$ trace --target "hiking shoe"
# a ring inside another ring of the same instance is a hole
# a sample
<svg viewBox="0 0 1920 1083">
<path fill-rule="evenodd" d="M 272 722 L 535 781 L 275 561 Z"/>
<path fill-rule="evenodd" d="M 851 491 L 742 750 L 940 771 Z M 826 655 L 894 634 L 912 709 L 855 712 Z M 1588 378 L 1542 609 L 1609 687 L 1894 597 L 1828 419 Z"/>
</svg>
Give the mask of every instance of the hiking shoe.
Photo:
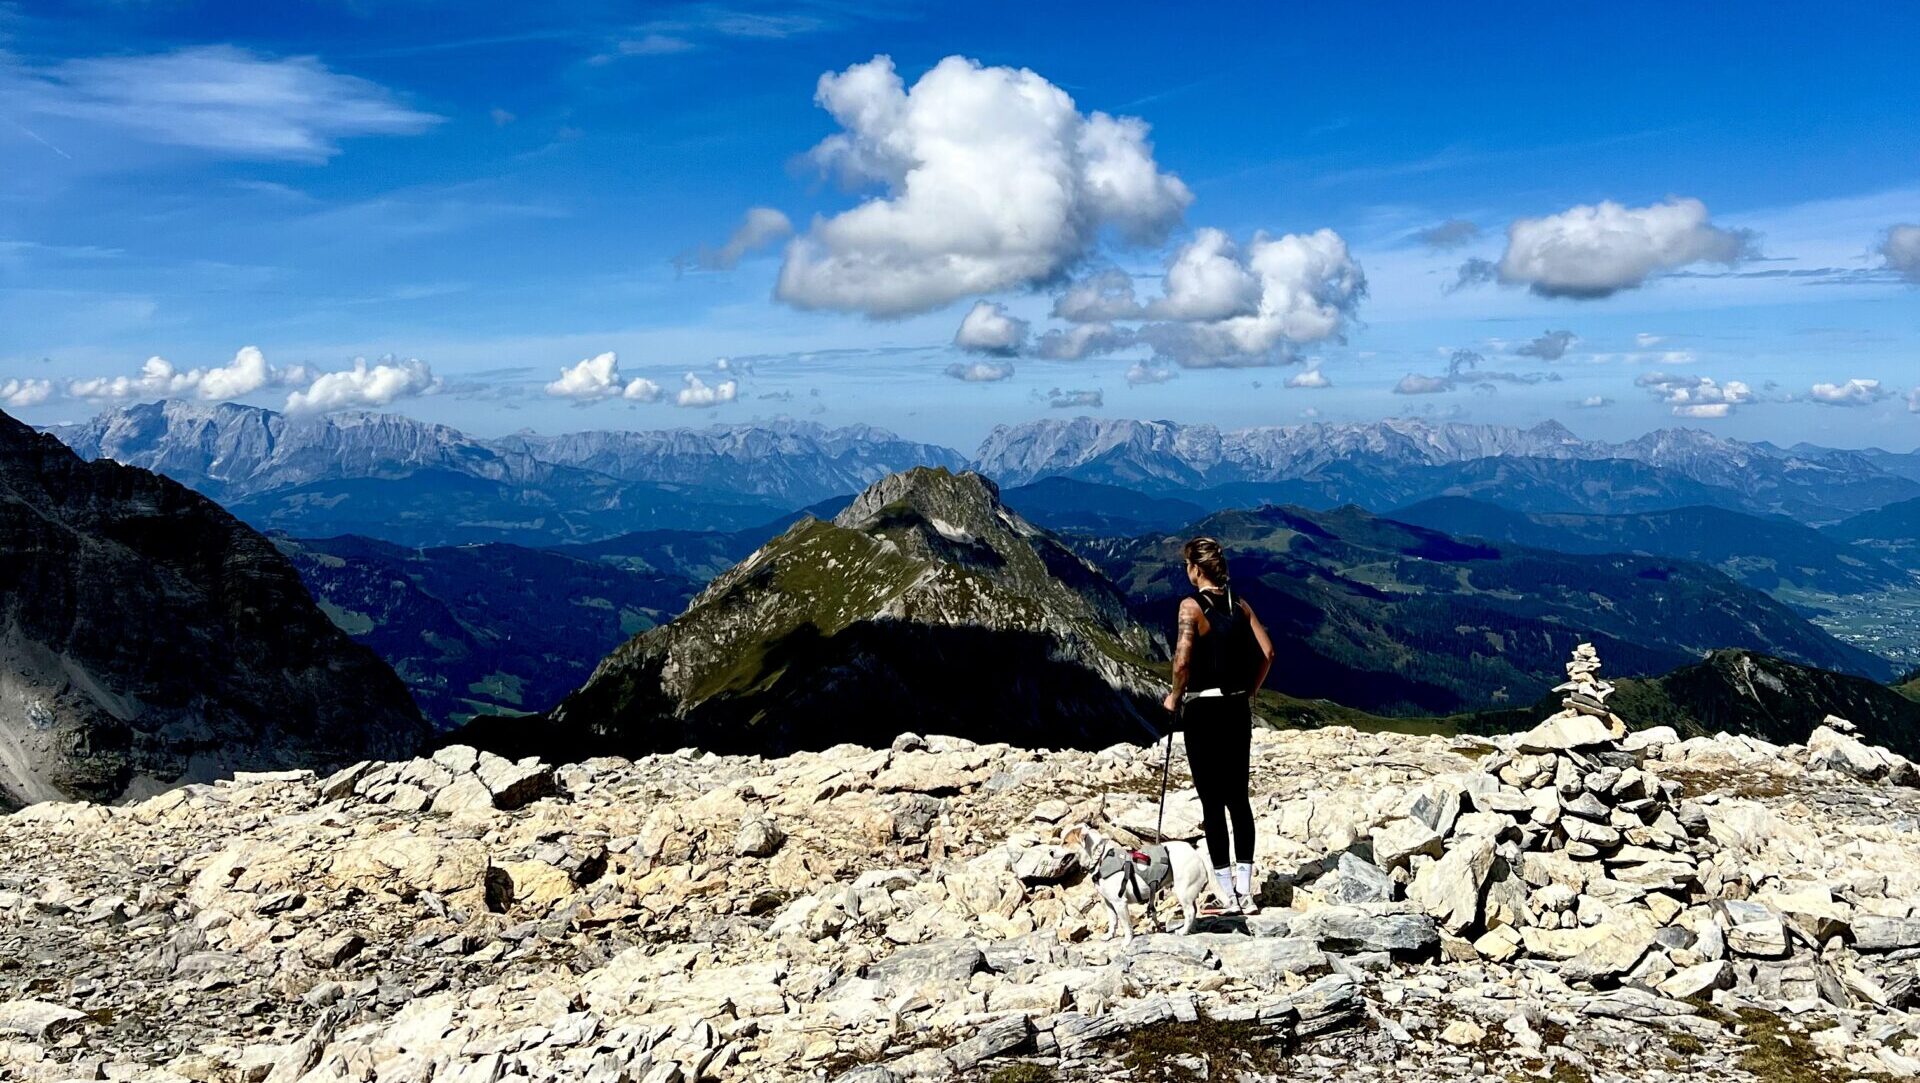
<svg viewBox="0 0 1920 1083">
<path fill-rule="evenodd" d="M 1260 911 L 1260 907 L 1252 896 L 1242 895 L 1237 898 L 1236 906 L 1237 912 L 1242 915 L 1254 915 Z"/>
</svg>

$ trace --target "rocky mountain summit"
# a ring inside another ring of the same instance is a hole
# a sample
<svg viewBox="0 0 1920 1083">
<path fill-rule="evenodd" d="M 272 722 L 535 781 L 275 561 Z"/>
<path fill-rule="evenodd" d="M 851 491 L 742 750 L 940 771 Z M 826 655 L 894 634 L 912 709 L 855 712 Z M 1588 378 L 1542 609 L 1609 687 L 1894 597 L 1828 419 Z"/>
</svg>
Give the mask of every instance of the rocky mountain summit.
<svg viewBox="0 0 1920 1083">
<path fill-rule="evenodd" d="M 110 462 L 84 462 L 59 442 L 0 414 L 0 809 L 70 795 L 106 800 L 239 769 L 335 765 L 363 757 L 408 755 L 420 748 L 428 729 L 400 681 L 372 652 L 353 643 L 317 609 L 293 568 L 271 543 L 200 495 L 154 473 Z"/>
<path fill-rule="evenodd" d="M 773 754 L 852 741 L 884 745 L 909 718 L 956 735 L 1036 746 L 1098 747 L 1151 734 L 1156 684 L 1146 662 L 1164 647 L 1128 615 L 1124 597 L 1086 561 L 1003 505 L 993 484 L 978 475 L 923 468 L 889 476 L 869 487 L 830 523 L 807 517 L 715 580 L 672 623 L 640 634 L 607 656 L 586 684 L 541 719 L 479 718 L 460 739 L 500 752 L 637 753 L 693 745 L 713 751 Z"/>
<path fill-rule="evenodd" d="M 424 760 L 360 764 L 325 779 L 296 770 L 176 789 L 131 806 L 40 804 L 12 817 L 0 842 L 0 1066 L 12 1079 L 239 1080 L 847 1080 L 1509 1079 L 1612 1080 L 1905 1078 L 1920 1074 L 1920 799 L 1910 762 L 1858 742 L 1837 718 L 1802 747 L 1618 729 L 1593 662 L 1581 658 L 1564 714 L 1498 742 L 1333 730 L 1256 733 L 1253 773 L 1263 912 L 1109 942 L 1105 909 L 1060 837 L 1079 822 L 1135 845 L 1154 835 L 1159 750 L 1126 744 L 1089 752 L 1047 752 L 906 733 L 880 749 L 847 744 L 773 759 L 687 752 L 554 766 L 449 747 Z M 1198 803 L 1177 774 L 1165 831 L 1196 838 Z M 1146 924 L 1168 929 L 1178 909 L 1165 899 Z"/>
</svg>

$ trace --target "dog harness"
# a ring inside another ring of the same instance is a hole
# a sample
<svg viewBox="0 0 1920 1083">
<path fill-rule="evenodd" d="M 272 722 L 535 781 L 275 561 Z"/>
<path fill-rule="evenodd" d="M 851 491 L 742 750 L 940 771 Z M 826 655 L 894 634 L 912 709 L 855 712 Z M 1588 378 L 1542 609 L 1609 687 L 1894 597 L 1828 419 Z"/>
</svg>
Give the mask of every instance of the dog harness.
<svg viewBox="0 0 1920 1083">
<path fill-rule="evenodd" d="M 1116 845 L 1109 844 L 1096 868 L 1096 877 L 1103 880 L 1117 873 L 1125 874 L 1124 886 L 1127 896 L 1136 903 L 1145 903 L 1165 885 L 1172 875 L 1169 856 L 1164 845 L 1153 845 L 1144 850 L 1124 850 Z"/>
</svg>

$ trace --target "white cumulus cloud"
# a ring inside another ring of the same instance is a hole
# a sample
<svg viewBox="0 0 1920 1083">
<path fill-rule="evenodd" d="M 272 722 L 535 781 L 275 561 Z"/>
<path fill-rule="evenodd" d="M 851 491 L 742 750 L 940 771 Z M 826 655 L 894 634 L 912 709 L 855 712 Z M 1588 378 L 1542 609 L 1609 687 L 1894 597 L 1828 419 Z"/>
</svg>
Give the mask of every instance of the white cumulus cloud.
<svg viewBox="0 0 1920 1083">
<path fill-rule="evenodd" d="M 709 408 L 733 401 L 737 398 L 738 386 L 736 381 L 729 379 L 710 386 L 696 374 L 691 372 L 685 374 L 683 388 L 677 392 L 676 406 L 692 408 Z"/>
<path fill-rule="evenodd" d="M 163 357 L 150 357 L 142 366 L 139 375 L 81 378 L 69 382 L 66 393 L 73 398 L 94 401 L 121 401 L 139 398 L 194 397 L 212 402 L 241 398 L 268 387 L 299 387 L 312 381 L 313 373 L 304 366 L 272 367 L 258 347 L 248 346 L 237 351 L 232 361 L 225 365 L 181 371 Z"/>
<path fill-rule="evenodd" d="M 325 373 L 315 378 L 305 390 L 291 393 L 284 406 L 287 413 L 324 413 L 343 409 L 383 407 L 401 399 L 432 393 L 440 388 L 440 383 L 426 363 L 418 359 L 399 360 L 388 356 L 371 365 L 363 358 L 356 359 L 349 370 Z"/>
<path fill-rule="evenodd" d="M 1677 375 L 1655 372 L 1644 374 L 1636 379 L 1636 385 L 1648 389 L 1656 398 L 1669 405 L 1674 416 L 1695 419 L 1715 419 L 1727 417 L 1739 406 L 1754 402 L 1755 396 L 1748 384 L 1733 379 L 1722 384 L 1709 377 Z"/>
<path fill-rule="evenodd" d="M 954 344 L 962 350 L 1004 356 L 1018 354 L 1025 345 L 1029 332 L 1028 321 L 1010 316 L 1002 305 L 981 300 L 975 303 L 963 319 L 954 338 Z"/>
<path fill-rule="evenodd" d="M 907 88 L 887 55 L 820 77 L 815 99 L 844 129 L 812 148 L 811 160 L 849 185 L 880 186 L 885 192 L 835 216 L 818 218 L 788 246 L 776 289 L 777 298 L 798 307 L 849 311 L 887 318 L 926 311 L 965 297 L 1044 282 L 1087 257 L 1106 228 L 1138 243 L 1156 243 L 1179 222 L 1192 197 L 1185 184 L 1156 165 L 1143 121 L 1096 112 L 1083 114 L 1068 94 L 1031 70 L 985 66 L 961 56 L 947 57 Z"/>
<path fill-rule="evenodd" d="M 50 380 L 40 379 L 8 378 L 0 381 L 0 403 L 11 409 L 27 408 L 43 404 L 54 398 L 56 388 Z"/>
<path fill-rule="evenodd" d="M 547 396 L 570 399 L 582 404 L 613 398 L 639 402 L 656 402 L 662 397 L 660 384 L 642 377 L 626 378 L 620 371 L 616 352 L 608 351 L 559 369 L 559 378 L 545 385 L 544 391 Z"/>
<path fill-rule="evenodd" d="M 1149 305 L 1146 315 L 1155 318 L 1186 321 L 1216 321 L 1255 313 L 1263 295 L 1263 283 L 1241 259 L 1230 237 L 1220 229 L 1205 228 L 1198 230 L 1193 241 L 1179 249 L 1168 266 L 1164 281 L 1165 295 Z"/>
<path fill-rule="evenodd" d="M 1886 266 L 1914 282 L 1920 283 L 1920 224 L 1896 224 L 1889 229 L 1878 250 L 1884 259 Z"/>
<path fill-rule="evenodd" d="M 1203 229 L 1169 261 L 1163 295 L 1142 304 L 1135 299 L 1130 277 L 1110 270 L 1069 287 L 1056 301 L 1054 315 L 1067 319 L 1148 320 L 1121 342 L 1113 336 L 1090 336 L 1090 344 L 1118 348 L 1139 341 L 1151 346 L 1158 356 L 1192 367 L 1263 365 L 1284 360 L 1293 346 L 1340 337 L 1367 291 L 1365 275 L 1341 236 L 1331 230 L 1274 237 L 1260 232 L 1242 251 L 1221 230 Z M 1070 338 L 1053 343 L 1056 351 L 1070 352 L 1079 343 Z"/>
<path fill-rule="evenodd" d="M 1908 411 L 1916 414 L 1920 414 L 1920 386 L 1916 386 L 1907 396 L 1906 401 Z"/>
<path fill-rule="evenodd" d="M 1316 363 L 1302 371 L 1294 374 L 1285 381 L 1285 387 L 1301 389 L 1325 389 L 1333 386 L 1331 381 Z"/>
<path fill-rule="evenodd" d="M 1703 261 L 1732 265 L 1752 255 L 1755 239 L 1749 231 L 1720 228 L 1710 223 L 1706 204 L 1691 198 L 1674 198 L 1665 202 L 1633 209 L 1612 201 L 1576 206 L 1558 214 L 1515 220 L 1509 227 L 1506 249 L 1496 268 L 1463 268 L 1463 284 L 1495 274 L 1501 283 L 1525 286 L 1538 295 L 1592 300 L 1641 286 L 1652 275 Z"/>
<path fill-rule="evenodd" d="M 983 360 L 976 360 L 967 362 L 957 362 L 944 369 L 947 376 L 967 382 L 997 382 L 1011 378 L 1014 374 L 1014 367 L 1010 362 Z"/>
<path fill-rule="evenodd" d="M 1144 361 L 1136 361 L 1125 372 L 1124 377 L 1129 386 L 1138 386 L 1164 383 L 1177 377 L 1175 371 L 1171 368 L 1149 364 Z"/>
<path fill-rule="evenodd" d="M 1890 388 L 1883 387 L 1880 380 L 1853 378 L 1841 383 L 1816 383 L 1809 389 L 1809 397 L 1816 403 L 1841 406 L 1863 406 L 1873 404 L 1894 396 L 1896 392 Z"/>
<path fill-rule="evenodd" d="M 1443 376 L 1433 376 L 1409 373 L 1402 378 L 1393 389 L 1393 393 L 1405 395 L 1437 394 L 1452 391 L 1455 385 L 1451 378 Z"/>
</svg>

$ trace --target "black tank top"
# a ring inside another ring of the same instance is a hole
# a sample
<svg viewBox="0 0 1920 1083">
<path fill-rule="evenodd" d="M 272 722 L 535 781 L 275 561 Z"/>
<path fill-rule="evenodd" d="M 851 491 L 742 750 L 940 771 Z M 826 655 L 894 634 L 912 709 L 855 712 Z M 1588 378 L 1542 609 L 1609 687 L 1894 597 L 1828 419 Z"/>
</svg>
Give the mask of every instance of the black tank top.
<svg viewBox="0 0 1920 1083">
<path fill-rule="evenodd" d="M 1189 596 L 1199 605 L 1208 622 L 1208 631 L 1196 635 L 1189 663 L 1189 686 L 1194 692 L 1217 688 L 1227 693 L 1238 694 L 1250 693 L 1255 674 L 1251 659 L 1256 648 L 1250 624 L 1246 620 L 1238 598 L 1229 586 L 1220 591 L 1197 591 Z"/>
</svg>

